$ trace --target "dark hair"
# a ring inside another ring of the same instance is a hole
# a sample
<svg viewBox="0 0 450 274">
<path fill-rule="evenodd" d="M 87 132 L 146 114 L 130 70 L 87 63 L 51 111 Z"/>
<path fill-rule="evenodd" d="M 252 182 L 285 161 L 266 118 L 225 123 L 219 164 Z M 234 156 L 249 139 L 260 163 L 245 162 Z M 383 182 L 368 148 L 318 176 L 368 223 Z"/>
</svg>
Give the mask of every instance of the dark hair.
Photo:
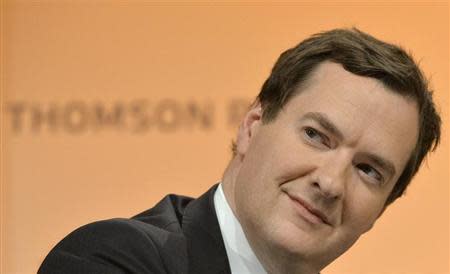
<svg viewBox="0 0 450 274">
<path fill-rule="evenodd" d="M 299 86 L 305 83 L 313 70 L 322 62 L 329 61 L 341 64 L 346 70 L 356 75 L 376 78 L 393 91 L 411 99 L 417 102 L 419 113 L 419 134 L 416 146 L 403 171 L 386 202 L 386 206 L 402 195 L 419 168 L 426 154 L 437 147 L 440 139 L 440 129 L 441 121 L 432 100 L 432 93 L 428 88 L 427 81 L 411 56 L 398 46 L 383 42 L 357 29 L 337 29 L 316 34 L 303 41 L 295 47 L 282 53 L 272 70 L 271 75 L 264 83 L 256 101 L 262 104 L 263 114 L 262 118 L 263 122 L 271 122 L 287 102 L 300 90 Z"/>
</svg>

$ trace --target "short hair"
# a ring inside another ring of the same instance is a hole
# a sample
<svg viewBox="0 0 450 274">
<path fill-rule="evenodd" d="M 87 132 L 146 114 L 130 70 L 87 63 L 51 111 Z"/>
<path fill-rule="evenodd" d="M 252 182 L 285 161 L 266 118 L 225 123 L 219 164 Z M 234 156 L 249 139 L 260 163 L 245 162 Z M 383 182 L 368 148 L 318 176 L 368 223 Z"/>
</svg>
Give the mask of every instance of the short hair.
<svg viewBox="0 0 450 274">
<path fill-rule="evenodd" d="M 293 96 L 301 91 L 301 85 L 305 83 L 315 68 L 324 61 L 329 61 L 341 64 L 349 72 L 358 75 L 377 79 L 394 92 L 413 100 L 418 104 L 419 118 L 419 134 L 417 143 L 403 171 L 386 201 L 387 206 L 403 194 L 413 177 L 417 172 L 424 158 L 429 151 L 435 150 L 439 143 L 441 120 L 435 108 L 432 98 L 432 92 L 428 87 L 428 83 L 420 69 L 411 56 L 398 46 L 381 41 L 355 28 L 351 29 L 336 29 L 319 33 L 311 36 L 296 46 L 282 53 L 273 68 L 270 75 L 263 85 L 256 101 L 260 103 L 263 111 L 262 122 L 267 123 L 275 119 L 279 112 Z"/>
</svg>

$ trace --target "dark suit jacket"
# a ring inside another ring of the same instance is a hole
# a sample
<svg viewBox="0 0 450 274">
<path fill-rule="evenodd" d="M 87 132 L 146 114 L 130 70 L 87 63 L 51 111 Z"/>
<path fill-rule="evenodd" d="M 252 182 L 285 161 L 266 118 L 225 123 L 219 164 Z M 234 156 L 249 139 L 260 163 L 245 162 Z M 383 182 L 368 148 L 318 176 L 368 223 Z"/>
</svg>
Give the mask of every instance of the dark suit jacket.
<svg viewBox="0 0 450 274">
<path fill-rule="evenodd" d="M 123 273 L 155 273 L 200 274 L 231 273 L 214 207 L 213 198 L 217 185 L 197 199 L 169 194 L 154 207 L 130 219 L 114 219 L 92 223 L 75 230 L 54 247 L 52 251 L 48 254 L 38 271 L 39 274 L 50 273 L 106 273 L 110 274 Z"/>
</svg>

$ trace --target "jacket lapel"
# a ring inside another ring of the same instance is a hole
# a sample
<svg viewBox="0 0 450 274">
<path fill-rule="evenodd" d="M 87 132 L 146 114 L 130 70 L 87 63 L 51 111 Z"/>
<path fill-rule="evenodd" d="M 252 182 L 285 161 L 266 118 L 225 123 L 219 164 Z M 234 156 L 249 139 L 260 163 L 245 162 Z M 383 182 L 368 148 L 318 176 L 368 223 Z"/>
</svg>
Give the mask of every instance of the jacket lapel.
<svg viewBox="0 0 450 274">
<path fill-rule="evenodd" d="M 215 210 L 214 205 L 214 194 L 218 185 L 214 185 L 210 190 L 197 199 L 189 203 L 185 211 L 182 222 L 182 228 L 187 241 L 187 245 L 189 261 L 189 273 L 194 274 L 213 274 L 217 273 L 226 274 L 231 274 L 231 272 Z"/>
</svg>

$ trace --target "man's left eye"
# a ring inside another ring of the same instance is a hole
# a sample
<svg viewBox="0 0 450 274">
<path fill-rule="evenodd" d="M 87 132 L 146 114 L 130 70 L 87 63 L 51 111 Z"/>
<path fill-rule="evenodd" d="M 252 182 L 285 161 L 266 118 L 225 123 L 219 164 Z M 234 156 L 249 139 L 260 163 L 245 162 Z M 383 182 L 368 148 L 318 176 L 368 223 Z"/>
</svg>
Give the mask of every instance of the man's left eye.
<svg viewBox="0 0 450 274">
<path fill-rule="evenodd" d="M 374 168 L 371 166 L 367 164 L 358 164 L 357 167 L 360 171 L 364 173 L 364 175 L 369 177 L 373 180 L 375 180 L 380 183 L 382 183 L 384 179 L 380 172 L 379 172 Z"/>
</svg>

